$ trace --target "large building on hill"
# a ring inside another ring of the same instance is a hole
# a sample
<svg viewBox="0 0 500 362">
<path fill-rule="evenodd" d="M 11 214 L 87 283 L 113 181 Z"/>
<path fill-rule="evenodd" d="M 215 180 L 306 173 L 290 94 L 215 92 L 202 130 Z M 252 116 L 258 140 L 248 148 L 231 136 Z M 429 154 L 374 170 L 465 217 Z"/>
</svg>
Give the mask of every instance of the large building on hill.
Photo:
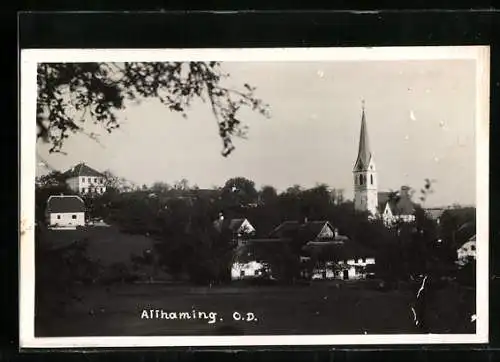
<svg viewBox="0 0 500 362">
<path fill-rule="evenodd" d="M 68 187 L 75 192 L 83 195 L 91 193 L 99 194 L 103 194 L 106 190 L 106 178 L 103 173 L 99 172 L 83 163 L 80 163 L 68 170 L 62 174 L 65 176 Z"/>
<path fill-rule="evenodd" d="M 381 218 L 388 227 L 397 221 L 410 222 L 415 220 L 414 214 L 417 205 L 411 201 L 410 188 L 407 186 L 402 186 L 399 192 L 379 192 L 377 174 L 374 157 L 370 144 L 368 134 L 364 103 L 363 104 L 361 122 L 361 126 L 358 153 L 353 169 L 354 187 L 354 206 L 356 210 L 366 212 L 373 218 Z"/>
</svg>

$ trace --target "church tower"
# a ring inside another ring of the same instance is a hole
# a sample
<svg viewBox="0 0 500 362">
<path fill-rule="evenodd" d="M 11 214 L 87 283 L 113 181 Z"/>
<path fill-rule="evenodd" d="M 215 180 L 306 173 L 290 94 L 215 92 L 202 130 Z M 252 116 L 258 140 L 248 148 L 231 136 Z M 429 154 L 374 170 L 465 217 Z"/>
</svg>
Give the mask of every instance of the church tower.
<svg viewBox="0 0 500 362">
<path fill-rule="evenodd" d="M 370 212 L 374 217 L 377 213 L 378 202 L 377 181 L 377 177 L 375 164 L 372 152 L 370 148 L 366 122 L 364 102 L 363 100 L 361 125 L 358 155 L 353 169 L 354 183 L 354 205 L 356 210 Z"/>
</svg>

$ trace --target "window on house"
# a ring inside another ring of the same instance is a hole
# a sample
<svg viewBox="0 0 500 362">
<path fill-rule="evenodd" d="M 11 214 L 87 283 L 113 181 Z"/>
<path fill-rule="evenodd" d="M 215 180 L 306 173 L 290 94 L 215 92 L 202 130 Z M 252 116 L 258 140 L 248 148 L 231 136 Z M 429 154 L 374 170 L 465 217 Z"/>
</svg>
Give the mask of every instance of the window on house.
<svg viewBox="0 0 500 362">
<path fill-rule="evenodd" d="M 241 277 L 245 276 L 245 272 L 246 271 L 242 270 L 240 272 L 240 277 Z"/>
<path fill-rule="evenodd" d="M 473 252 L 474 251 L 476 250 L 476 246 L 475 245 L 471 245 L 470 248 Z"/>
<path fill-rule="evenodd" d="M 254 275 L 257 276 L 259 275 L 259 270 L 255 270 Z"/>
<path fill-rule="evenodd" d="M 77 217 L 76 213 L 75 215 L 74 213 L 72 216 L 72 219 L 76 219 Z"/>
<path fill-rule="evenodd" d="M 58 220 L 62 218 L 61 217 L 60 215 L 57 215 L 57 218 Z"/>
<path fill-rule="evenodd" d="M 364 258 L 360 259 L 362 260 L 362 263 L 366 263 L 366 259 Z"/>
<path fill-rule="evenodd" d="M 97 178 L 94 178 L 94 182 L 97 183 Z"/>
<path fill-rule="evenodd" d="M 86 178 L 82 178 L 82 182 L 85 183 L 86 182 Z"/>
<path fill-rule="evenodd" d="M 373 186 L 373 175 L 370 175 L 371 186 L 372 184 Z"/>
<path fill-rule="evenodd" d="M 85 193 L 86 189 L 84 188 L 83 187 L 81 192 L 84 193 Z"/>
<path fill-rule="evenodd" d="M 364 181 L 363 175 L 360 175 L 360 179 L 359 177 L 360 181 L 359 179 L 360 185 L 363 185 Z"/>
</svg>

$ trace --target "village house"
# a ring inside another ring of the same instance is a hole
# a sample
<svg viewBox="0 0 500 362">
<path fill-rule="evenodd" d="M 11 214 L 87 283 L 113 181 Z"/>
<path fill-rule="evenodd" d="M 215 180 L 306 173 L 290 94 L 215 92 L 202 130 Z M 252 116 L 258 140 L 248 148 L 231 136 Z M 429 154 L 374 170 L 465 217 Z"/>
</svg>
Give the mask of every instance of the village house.
<svg viewBox="0 0 500 362">
<path fill-rule="evenodd" d="M 68 187 L 75 192 L 83 195 L 91 193 L 99 194 L 103 194 L 106 190 L 106 179 L 105 175 L 88 166 L 84 163 L 80 163 L 68 170 L 63 174 L 65 176 Z"/>
<path fill-rule="evenodd" d="M 407 223 L 415 221 L 415 213 L 417 205 L 411 199 L 409 186 L 402 186 L 399 192 L 394 193 L 388 192 L 379 192 L 378 195 L 379 204 L 378 209 L 379 214 L 385 225 L 389 227 L 394 225 L 399 222 L 403 222 Z"/>
<path fill-rule="evenodd" d="M 225 218 L 223 214 L 220 212 L 218 219 L 214 221 L 213 226 L 219 233 L 228 232 L 231 234 L 232 241 L 236 244 L 235 256 L 231 268 L 231 280 L 238 280 L 261 277 L 266 264 L 253 259 L 255 259 L 252 253 L 250 253 L 246 247 L 248 239 L 250 239 L 255 233 L 255 227 L 245 218 Z"/>
<path fill-rule="evenodd" d="M 313 279 L 331 279 L 354 280 L 367 278 L 373 275 L 372 267 L 375 265 L 375 253 L 354 240 L 350 239 L 346 236 L 339 234 L 337 229 L 333 229 L 333 236 L 323 238 L 319 237 L 307 242 L 302 249 L 304 254 L 301 257 L 301 261 L 305 266 L 312 262 L 314 264 L 302 269 L 304 276 L 308 276 L 307 273 L 311 273 L 310 277 Z"/>
<path fill-rule="evenodd" d="M 304 249 L 310 254 L 324 254 L 329 257 L 319 257 L 319 261 L 313 266 L 311 279 L 331 279 L 354 280 L 364 279 L 374 276 L 373 268 L 376 260 L 373 252 L 369 250 L 352 240 L 340 244 L 332 242 L 326 242 L 324 246 L 316 243 L 308 243 Z"/>
<path fill-rule="evenodd" d="M 249 238 L 255 235 L 256 230 L 252 224 L 245 218 L 234 218 L 230 219 L 225 217 L 221 212 L 218 219 L 214 223 L 214 227 L 220 232 L 224 231 L 228 231 L 231 233 L 233 241 L 234 241 L 240 246 L 245 244 Z"/>
<path fill-rule="evenodd" d="M 73 195 L 60 195 L 56 196 L 52 195 L 47 199 L 46 218 L 49 228 L 56 229 L 75 229 L 80 226 L 85 226 L 85 205 L 83 200 L 79 196 Z"/>
<path fill-rule="evenodd" d="M 476 235 L 474 235 L 457 249 L 457 264 L 461 266 L 466 265 L 472 258 L 472 260 L 476 260 Z"/>
<path fill-rule="evenodd" d="M 273 275 L 272 266 L 268 267 L 269 260 L 274 258 L 272 254 L 293 250 L 299 254 L 301 274 L 303 278 L 322 279 L 363 279 L 370 273 L 366 267 L 375 264 L 375 257 L 373 253 L 354 241 L 343 235 L 327 221 L 311 221 L 305 220 L 304 222 L 292 221 L 285 221 L 274 229 L 267 238 L 250 239 L 238 249 L 232 271 L 233 278 L 260 277 L 265 274 Z"/>
<path fill-rule="evenodd" d="M 253 260 L 250 260 L 246 262 L 241 260 L 237 261 L 232 264 L 231 273 L 231 280 L 242 280 L 262 277 L 264 274 L 267 267 L 266 263 Z"/>
</svg>

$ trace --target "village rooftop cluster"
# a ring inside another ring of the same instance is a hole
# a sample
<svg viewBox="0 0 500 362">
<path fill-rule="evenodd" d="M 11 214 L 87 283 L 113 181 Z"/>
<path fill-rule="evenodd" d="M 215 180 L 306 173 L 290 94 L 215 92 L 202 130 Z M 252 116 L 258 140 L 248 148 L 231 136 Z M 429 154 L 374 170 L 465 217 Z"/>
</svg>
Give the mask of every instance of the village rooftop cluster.
<svg viewBox="0 0 500 362">
<path fill-rule="evenodd" d="M 231 269 L 231 280 L 267 277 L 273 280 L 273 270 L 266 261 L 266 254 L 271 249 L 275 252 L 280 253 L 280 246 L 299 244 L 300 263 L 305 266 L 301 269 L 301 276 L 307 279 L 341 279 L 346 280 L 374 278 L 377 256 L 375 252 L 348 235 L 342 235 L 337 227 L 329 220 L 282 220 L 265 238 L 256 236 L 256 228 L 247 217 L 231 218 L 226 217 L 225 210 L 220 210 L 219 217 L 213 221 L 213 228 L 219 232 L 229 232 L 235 245 L 234 258 Z M 369 220 L 382 220 L 387 229 L 402 224 L 415 222 L 415 213 L 419 205 L 412 201 L 409 186 L 402 186 L 398 192 L 385 192 L 378 189 L 377 171 L 369 140 L 365 110 L 363 105 L 358 154 L 354 163 L 353 174 L 354 197 L 353 206 L 356 211 L 366 214 Z M 103 221 L 91 220 L 87 214 L 85 198 L 105 195 L 109 184 L 108 176 L 90 167 L 83 162 L 62 173 L 66 184 L 75 194 L 69 195 L 50 195 L 46 201 L 45 221 L 49 228 L 62 232 L 79 228 L 106 226 Z M 470 258 L 475 259 L 475 233 L 463 240 L 457 251 L 457 262 Z M 328 258 L 323 258 L 321 264 L 305 267 L 311 260 L 311 255 L 328 249 Z M 424 209 L 427 216 L 438 224 L 445 208 Z M 217 190 L 198 190 L 192 191 L 196 194 L 215 194 Z M 147 197 L 156 197 L 155 192 L 146 192 Z M 185 192 L 179 194 L 179 198 L 191 197 Z M 142 191 L 122 191 L 127 192 L 144 192 Z"/>
</svg>

